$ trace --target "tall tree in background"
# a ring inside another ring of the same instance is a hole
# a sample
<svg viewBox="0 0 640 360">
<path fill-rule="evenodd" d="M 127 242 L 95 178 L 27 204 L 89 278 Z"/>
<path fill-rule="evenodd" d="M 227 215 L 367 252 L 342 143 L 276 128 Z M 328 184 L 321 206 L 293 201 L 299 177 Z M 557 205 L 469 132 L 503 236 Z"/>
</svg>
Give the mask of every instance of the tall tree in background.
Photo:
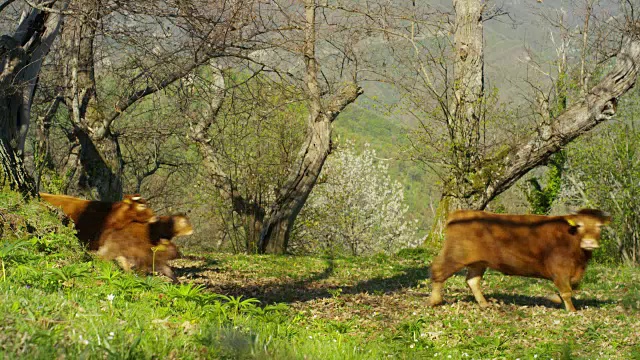
<svg viewBox="0 0 640 360">
<path fill-rule="evenodd" d="M 31 196 L 35 195 L 35 185 L 33 181 L 24 169 L 23 159 L 27 134 L 31 121 L 31 110 L 43 62 L 59 32 L 68 1 L 38 1 L 33 6 L 29 5 L 22 10 L 22 14 L 13 34 L 5 34 L 0 39 L 0 127 L 0 160 L 1 164 L 0 173 L 2 184 L 7 184 L 11 187 Z M 0 8 L 0 12 L 16 11 L 13 7 L 14 0 L 4 1 Z"/>
<path fill-rule="evenodd" d="M 305 135 L 297 154 L 288 168 L 286 179 L 282 184 L 276 184 L 272 201 L 266 205 L 243 196 L 230 176 L 221 167 L 218 142 L 210 137 L 211 131 L 216 122 L 223 104 L 222 98 L 227 96 L 226 83 L 222 71 L 214 70 L 215 81 L 207 89 L 212 95 L 205 111 L 198 112 L 190 133 L 203 155 L 205 166 L 212 175 L 212 179 L 224 197 L 232 204 L 234 211 L 247 217 L 251 225 L 248 237 L 248 252 L 281 253 L 286 252 L 289 237 L 295 220 L 316 182 L 331 148 L 332 123 L 345 107 L 355 101 L 363 90 L 356 84 L 355 73 L 345 63 L 355 61 L 350 43 L 342 44 L 338 41 L 337 31 L 333 29 L 334 41 L 332 45 L 338 50 L 323 59 L 336 58 L 338 71 L 329 70 L 323 73 L 322 82 L 318 78 L 321 73 L 317 48 L 320 41 L 316 16 L 319 6 L 316 1 L 306 0 L 302 9 L 295 4 L 268 6 L 262 9 L 261 21 L 269 24 L 273 20 L 281 21 L 266 39 L 267 49 L 256 53 L 249 61 L 260 69 L 277 74 L 279 80 L 271 82 L 272 92 L 280 86 L 292 86 L 300 95 L 290 93 L 288 101 L 304 101 L 308 110 Z M 356 41 L 355 31 L 351 29 L 349 40 Z M 325 28 L 322 39 L 327 42 L 325 37 L 330 30 Z M 265 59 L 262 63 L 255 57 L 261 57 Z M 343 19 L 337 24 L 349 22 Z"/>
<path fill-rule="evenodd" d="M 355 101 L 362 91 L 353 77 L 352 81 L 335 90 L 325 98 L 322 97 L 318 79 L 319 67 L 317 59 L 316 14 L 318 7 L 316 0 L 305 0 L 305 14 L 304 39 L 302 47 L 305 66 L 306 94 L 308 98 L 309 111 L 306 137 L 285 183 L 278 191 L 276 200 L 269 210 L 269 217 L 262 230 L 259 247 L 260 251 L 270 253 L 285 253 L 288 241 L 295 220 L 316 182 L 328 155 L 331 150 L 331 139 L 332 123 L 344 108 Z"/>
<path fill-rule="evenodd" d="M 468 177 L 481 169 L 476 169 L 477 164 L 481 163 L 483 154 L 482 129 L 485 115 L 485 111 L 483 14 L 486 2 L 478 0 L 454 0 L 453 5 L 455 13 L 453 60 L 453 69 L 454 75 L 452 92 L 453 96 L 450 102 L 447 117 L 447 125 L 451 142 L 451 155 L 453 163 L 449 177 L 445 180 L 442 199 L 444 208 L 462 208 L 469 207 L 474 199 L 466 194 L 472 193 L 477 185 Z"/>
</svg>

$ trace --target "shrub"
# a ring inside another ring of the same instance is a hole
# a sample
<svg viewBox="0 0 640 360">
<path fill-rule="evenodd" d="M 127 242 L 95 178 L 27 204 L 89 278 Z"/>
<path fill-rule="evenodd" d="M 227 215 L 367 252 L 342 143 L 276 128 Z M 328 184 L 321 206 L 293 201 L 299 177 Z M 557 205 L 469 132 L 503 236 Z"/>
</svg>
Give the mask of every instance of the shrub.
<svg viewBox="0 0 640 360">
<path fill-rule="evenodd" d="M 405 220 L 408 208 L 404 203 L 403 187 L 398 181 L 392 181 L 388 173 L 388 164 L 376 157 L 376 152 L 367 145 L 361 153 L 357 152 L 353 143 L 347 141 L 345 146 L 332 154 L 325 165 L 322 176 L 301 212 L 290 247 L 293 253 L 313 253 L 359 255 L 366 255 L 379 252 L 392 253 L 402 248 L 418 246 L 415 223 Z"/>
</svg>

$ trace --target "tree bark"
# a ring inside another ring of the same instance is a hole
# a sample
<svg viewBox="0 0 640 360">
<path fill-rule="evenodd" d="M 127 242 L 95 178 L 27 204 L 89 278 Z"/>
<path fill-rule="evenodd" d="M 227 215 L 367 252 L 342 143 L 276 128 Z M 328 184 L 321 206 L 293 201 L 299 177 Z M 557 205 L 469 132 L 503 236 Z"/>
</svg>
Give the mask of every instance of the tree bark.
<svg viewBox="0 0 640 360">
<path fill-rule="evenodd" d="M 0 188 L 8 185 L 11 190 L 17 191 L 23 194 L 23 196 L 30 198 L 36 196 L 35 186 L 35 182 L 28 174 L 25 169 L 21 158 L 15 153 L 13 149 L 6 140 L 0 137 Z"/>
<path fill-rule="evenodd" d="M 449 112 L 446 116 L 451 146 L 452 164 L 450 177 L 445 181 L 442 195 L 430 233 L 431 235 L 441 233 L 449 212 L 453 210 L 470 207 L 473 199 L 467 195 L 473 192 L 474 184 L 468 176 L 475 172 L 482 155 L 481 149 L 484 97 L 484 47 L 482 13 L 484 9 L 484 2 L 480 0 L 453 0 L 455 12 L 453 82 L 453 97 L 449 106 Z"/>
<path fill-rule="evenodd" d="M 22 162 L 26 137 L 31 121 L 31 108 L 43 61 L 59 31 L 63 18 L 62 14 L 68 5 L 68 1 L 47 2 L 48 7 L 58 6 L 56 12 L 49 12 L 33 8 L 28 13 L 24 13 L 13 36 L 3 35 L 0 39 L 0 119 L 0 143 L 2 163 L 2 183 L 8 183 L 11 188 L 19 190 L 26 195 L 35 195 L 35 182 L 27 173 Z"/>
<path fill-rule="evenodd" d="M 305 75 L 309 102 L 309 113 L 307 134 L 296 161 L 270 209 L 267 219 L 262 230 L 259 247 L 262 253 L 282 254 L 286 251 L 291 230 L 297 216 L 308 197 L 316 182 L 331 148 L 331 138 L 332 122 L 345 107 L 355 101 L 362 92 L 361 88 L 354 83 L 348 84 L 339 92 L 325 105 L 322 100 L 318 83 L 318 65 L 316 59 L 316 26 L 315 22 L 316 10 L 315 0 L 305 0 L 305 12 L 306 20 L 304 46 Z"/>
</svg>

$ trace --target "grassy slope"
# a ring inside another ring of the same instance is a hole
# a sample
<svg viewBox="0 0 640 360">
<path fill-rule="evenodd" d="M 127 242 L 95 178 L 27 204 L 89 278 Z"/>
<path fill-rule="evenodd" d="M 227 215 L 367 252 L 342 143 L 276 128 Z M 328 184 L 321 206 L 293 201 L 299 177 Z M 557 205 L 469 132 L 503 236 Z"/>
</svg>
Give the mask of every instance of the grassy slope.
<svg viewBox="0 0 640 360">
<path fill-rule="evenodd" d="M 414 252 L 412 256 L 331 259 L 228 255 L 215 254 L 196 261 L 182 260 L 182 266 L 191 266 L 189 271 L 195 282 L 204 284 L 216 292 L 255 297 L 266 303 L 278 301 L 290 304 L 292 318 L 297 326 L 291 335 L 296 355 L 310 354 L 312 358 L 341 358 L 347 349 L 337 346 L 346 342 L 360 349 L 353 358 L 392 356 L 403 358 L 464 358 L 466 353 L 469 358 L 560 358 L 569 354 L 574 358 L 628 359 L 640 357 L 640 324 L 637 320 L 640 308 L 640 268 L 591 266 L 574 302 L 580 311 L 574 315 L 544 299 L 553 289 L 551 282 L 541 280 L 509 277 L 493 272 L 488 273 L 484 286 L 493 307 L 482 311 L 474 301 L 461 276 L 457 276 L 448 281 L 446 288 L 446 305 L 436 308 L 424 307 L 429 292 L 426 278 L 428 270 L 422 254 Z M 326 356 L 309 350 L 324 347 Z"/>
<path fill-rule="evenodd" d="M 83 253 L 68 228 L 63 227 L 38 202 L 23 205 L 16 196 L 0 193 L 0 212 L 4 234 L 0 249 L 7 272 L 6 281 L 0 281 L 0 358 L 175 358 L 374 359 L 388 357 L 414 359 L 429 357 L 446 358 L 556 358 L 567 355 L 577 358 L 639 359 L 640 268 L 591 266 L 575 302 L 580 312 L 571 314 L 541 298 L 553 289 L 548 281 L 506 277 L 492 272 L 486 276 L 486 293 L 495 303 L 490 309 L 482 310 L 473 302 L 461 276 L 455 276 L 446 285 L 446 305 L 436 308 L 424 307 L 429 292 L 425 279 L 428 272 L 427 261 L 432 255 L 414 251 L 392 257 L 323 259 L 319 258 L 210 254 L 176 261 L 183 285 L 175 286 L 156 278 L 138 277 L 122 273 L 111 264 L 98 261 Z M 9 250 L 8 245 L 24 239 L 23 249 Z M 251 298 L 262 300 L 261 306 L 253 305 Z"/>
</svg>

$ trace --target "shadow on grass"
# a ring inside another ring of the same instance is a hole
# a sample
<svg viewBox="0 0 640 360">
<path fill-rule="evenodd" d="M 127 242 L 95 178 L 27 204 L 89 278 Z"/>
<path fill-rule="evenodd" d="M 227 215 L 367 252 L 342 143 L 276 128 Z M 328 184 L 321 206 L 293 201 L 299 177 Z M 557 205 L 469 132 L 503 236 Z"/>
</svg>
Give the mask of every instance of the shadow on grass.
<svg viewBox="0 0 640 360">
<path fill-rule="evenodd" d="M 205 271 L 211 271 L 218 272 L 222 270 L 217 266 L 221 263 L 217 260 L 199 256 L 187 255 L 180 258 L 191 261 L 203 261 L 203 263 L 199 265 L 195 266 L 186 266 L 174 268 L 174 273 L 179 277 L 186 277 L 191 280 L 192 279 L 204 279 L 208 278 L 202 273 Z"/>
<path fill-rule="evenodd" d="M 404 268 L 399 274 L 388 277 L 378 277 L 361 281 L 353 285 L 347 286 L 341 286 L 320 282 L 329 278 L 333 275 L 335 265 L 333 259 L 325 259 L 326 266 L 323 271 L 312 273 L 301 279 L 287 281 L 267 280 L 263 282 L 240 284 L 227 281 L 218 283 L 206 281 L 206 286 L 213 292 L 231 296 L 241 296 L 259 299 L 263 304 L 303 302 L 333 297 L 337 294 L 353 295 L 358 293 L 385 294 L 390 294 L 406 288 L 416 287 L 420 282 L 428 278 L 430 273 L 429 266 L 425 265 Z M 564 305 L 555 303 L 544 296 L 533 296 L 496 292 L 484 293 L 490 303 L 498 302 L 507 305 L 525 306 L 529 307 L 540 306 L 557 309 L 564 309 Z M 178 276 L 186 276 L 192 279 L 200 278 L 207 281 L 207 276 L 200 274 L 205 271 L 221 272 L 218 261 L 207 259 L 205 263 L 201 265 L 174 269 Z M 598 308 L 615 302 L 611 300 L 600 300 L 583 296 L 579 298 L 573 297 L 573 304 L 579 310 L 587 307 Z M 445 300 L 449 303 L 460 301 L 475 303 L 474 297 L 470 294 L 462 298 Z M 425 290 L 423 294 L 415 294 L 414 296 L 429 296 L 431 291 Z M 466 276 L 466 271 L 460 271 L 453 276 Z"/>
<path fill-rule="evenodd" d="M 342 294 L 370 293 L 381 294 L 392 293 L 401 289 L 414 287 L 421 281 L 427 278 L 429 273 L 429 266 L 406 267 L 400 274 L 389 277 L 379 277 L 362 281 L 350 286 L 340 286 L 318 282 L 328 279 L 333 275 L 335 265 L 333 259 L 326 259 L 326 268 L 322 271 L 313 273 L 304 278 L 290 281 L 266 281 L 261 283 L 240 285 L 229 282 L 221 283 L 213 283 L 207 282 L 206 285 L 211 291 L 229 296 L 239 296 L 255 298 L 259 300 L 264 304 L 302 302 L 325 298 L 332 298 L 338 290 Z M 194 267 L 176 268 L 175 273 L 179 276 L 186 276 L 190 278 L 207 278 L 200 273 L 204 271 L 216 271 L 216 269 L 204 264 Z"/>
<path fill-rule="evenodd" d="M 555 303 L 544 296 L 532 296 L 516 294 L 494 293 L 485 293 L 488 302 L 492 303 L 495 301 L 506 305 L 527 306 L 527 307 L 542 306 L 549 308 L 564 309 L 564 304 Z M 599 308 L 604 305 L 613 304 L 615 301 L 607 300 L 600 300 L 593 298 L 579 298 L 573 297 L 572 301 L 577 310 L 582 309 L 586 307 Z M 474 297 L 470 295 L 464 297 L 461 301 L 476 303 L 476 301 Z"/>
</svg>

